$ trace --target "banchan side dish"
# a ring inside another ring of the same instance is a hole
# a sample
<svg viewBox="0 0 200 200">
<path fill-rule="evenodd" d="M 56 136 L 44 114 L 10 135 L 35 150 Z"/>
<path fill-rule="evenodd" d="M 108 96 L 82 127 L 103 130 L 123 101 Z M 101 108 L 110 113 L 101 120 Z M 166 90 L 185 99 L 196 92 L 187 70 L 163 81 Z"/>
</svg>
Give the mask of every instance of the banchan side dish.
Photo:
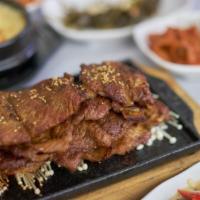
<svg viewBox="0 0 200 200">
<path fill-rule="evenodd" d="M 17 3 L 13 1 L 7 0 L 1 0 L 0 3 L 0 75 L 11 69 L 18 67 L 22 65 L 28 61 L 36 52 L 36 48 L 35 43 L 33 26 L 29 16 L 25 9 Z"/>
<path fill-rule="evenodd" d="M 26 21 L 25 17 L 22 12 L 18 9 L 7 4 L 3 2 L 0 2 L 0 43 L 11 39 L 15 37 L 22 32 L 26 25 Z"/>
</svg>

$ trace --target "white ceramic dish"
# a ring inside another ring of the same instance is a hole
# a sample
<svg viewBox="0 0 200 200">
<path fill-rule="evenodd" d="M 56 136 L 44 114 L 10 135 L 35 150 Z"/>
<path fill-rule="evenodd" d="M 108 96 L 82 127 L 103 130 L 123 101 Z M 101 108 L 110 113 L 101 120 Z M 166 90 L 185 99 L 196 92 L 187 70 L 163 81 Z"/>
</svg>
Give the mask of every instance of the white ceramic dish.
<svg viewBox="0 0 200 200">
<path fill-rule="evenodd" d="M 196 181 L 200 181 L 200 163 L 197 163 L 190 168 L 176 176 L 164 182 L 157 187 L 153 190 L 146 196 L 141 200 L 170 200 L 176 193 L 178 188 L 179 189 L 186 188 L 187 186 L 187 181 L 191 179 L 192 180 Z"/>
<path fill-rule="evenodd" d="M 187 65 L 177 64 L 170 62 L 164 60 L 157 55 L 149 48 L 148 39 L 149 34 L 156 33 L 163 33 L 169 27 L 173 27 L 184 28 L 189 27 L 192 25 L 194 25 L 200 28 L 200 13 L 188 11 L 189 12 L 181 12 L 178 14 L 174 14 L 168 17 L 162 17 L 149 20 L 145 22 L 143 22 L 135 26 L 133 30 L 133 36 L 137 45 L 144 54 L 152 60 L 159 66 L 166 69 L 173 73 L 186 77 L 190 77 L 200 76 L 200 65 Z"/>
<path fill-rule="evenodd" d="M 131 33 L 133 26 L 123 27 L 125 28 L 119 28 L 107 30 L 76 30 L 65 26 L 62 22 L 62 20 L 65 14 L 65 10 L 66 2 L 70 5 L 77 6 L 78 9 L 84 8 L 87 4 L 88 5 L 96 0 L 86 0 L 82 1 L 76 0 L 44 0 L 41 9 L 44 16 L 49 25 L 59 33 L 65 37 L 68 38 L 81 41 L 100 41 L 107 40 L 122 39 L 128 36 L 131 36 Z M 168 4 L 168 6 L 166 6 L 166 1 L 165 4 L 160 4 L 160 8 L 158 14 L 164 13 L 165 14 L 171 12 L 172 12 L 176 9 L 182 7 L 186 5 L 187 0 L 177 0 L 172 4 Z M 120 1 L 118 0 L 112 0 L 113 2 L 116 1 Z"/>
</svg>

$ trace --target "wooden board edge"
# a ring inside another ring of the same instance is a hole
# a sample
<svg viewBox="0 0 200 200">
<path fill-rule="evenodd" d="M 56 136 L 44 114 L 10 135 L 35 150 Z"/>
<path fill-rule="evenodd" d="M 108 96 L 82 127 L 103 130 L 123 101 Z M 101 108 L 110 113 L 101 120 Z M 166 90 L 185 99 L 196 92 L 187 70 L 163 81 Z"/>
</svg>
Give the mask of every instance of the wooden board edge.
<svg viewBox="0 0 200 200">
<path fill-rule="evenodd" d="M 193 112 L 194 118 L 194 124 L 199 134 L 200 134 L 200 105 L 193 100 L 188 94 L 175 80 L 167 71 L 154 68 L 140 64 L 137 63 L 137 67 L 138 66 L 146 73 L 154 77 L 161 79 L 166 82 L 169 86 L 178 96 L 182 98 L 185 103 L 190 107 Z"/>
</svg>

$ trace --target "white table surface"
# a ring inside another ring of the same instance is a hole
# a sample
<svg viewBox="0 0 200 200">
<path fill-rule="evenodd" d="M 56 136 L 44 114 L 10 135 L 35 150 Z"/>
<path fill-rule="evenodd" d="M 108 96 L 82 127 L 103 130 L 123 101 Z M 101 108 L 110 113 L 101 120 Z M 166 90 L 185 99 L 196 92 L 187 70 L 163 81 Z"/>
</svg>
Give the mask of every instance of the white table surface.
<svg viewBox="0 0 200 200">
<path fill-rule="evenodd" d="M 104 43 L 95 43 L 91 44 L 85 43 L 78 43 L 70 40 L 66 40 L 53 56 L 51 57 L 41 69 L 39 73 L 28 82 L 24 86 L 29 86 L 37 82 L 46 78 L 52 77 L 59 76 L 66 72 L 74 74 L 79 72 L 80 68 L 79 69 L 80 64 L 84 63 L 88 64 L 90 63 L 99 62 L 107 60 L 122 60 L 128 58 L 134 59 L 136 61 L 145 64 L 149 66 L 155 67 L 155 64 L 154 64 L 140 52 L 136 46 L 131 38 L 119 41 L 115 41 Z M 189 80 L 179 77 L 175 77 L 177 81 L 189 94 L 195 100 L 200 104 L 200 78 L 193 80 Z"/>
</svg>

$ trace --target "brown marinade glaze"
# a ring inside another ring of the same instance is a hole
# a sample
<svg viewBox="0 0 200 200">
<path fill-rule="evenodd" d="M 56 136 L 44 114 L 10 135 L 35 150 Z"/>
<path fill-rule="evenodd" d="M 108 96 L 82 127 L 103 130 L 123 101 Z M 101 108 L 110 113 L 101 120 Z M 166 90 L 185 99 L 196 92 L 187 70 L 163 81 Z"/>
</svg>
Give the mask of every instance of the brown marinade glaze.
<svg viewBox="0 0 200 200">
<path fill-rule="evenodd" d="M 105 62 L 98 65 L 82 65 L 80 77 L 81 83 L 77 84 L 72 76 L 67 74 L 60 78 L 49 79 L 41 82 L 29 89 L 13 92 L 0 92 L 0 171 L 7 175 L 13 175 L 20 172 L 33 172 L 47 161 L 53 161 L 58 164 L 67 168 L 71 171 L 75 171 L 82 160 L 88 160 L 94 162 L 101 161 L 110 157 L 115 154 L 122 155 L 136 148 L 137 145 L 144 143 L 149 139 L 151 127 L 156 125 L 169 119 L 169 110 L 164 104 L 158 101 L 153 98 L 145 76 L 138 72 L 130 69 L 124 64 L 116 62 Z"/>
</svg>

